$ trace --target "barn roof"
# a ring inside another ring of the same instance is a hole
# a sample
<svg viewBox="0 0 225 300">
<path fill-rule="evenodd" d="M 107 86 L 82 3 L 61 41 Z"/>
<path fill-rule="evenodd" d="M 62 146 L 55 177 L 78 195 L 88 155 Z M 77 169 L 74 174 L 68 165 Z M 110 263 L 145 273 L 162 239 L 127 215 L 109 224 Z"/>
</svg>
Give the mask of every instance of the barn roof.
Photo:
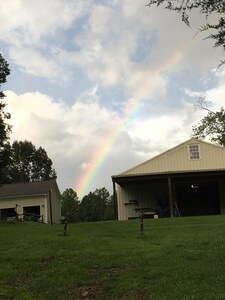
<svg viewBox="0 0 225 300">
<path fill-rule="evenodd" d="M 0 199 L 13 198 L 17 197 L 21 197 L 38 196 L 47 194 L 51 188 L 56 182 L 55 180 L 49 180 L 47 181 L 31 182 L 25 183 L 5 184 L 1 185 L 0 188 Z"/>
<path fill-rule="evenodd" d="M 225 170 L 225 147 L 223 147 L 194 138 L 192 138 L 162 153 L 127 170 L 118 175 L 111 176 L 112 178 L 132 176 L 138 176 L 158 174 L 179 173 L 189 172 L 216 171 Z M 197 160 L 190 160 L 188 154 L 188 146 L 192 144 L 199 144 L 200 146 L 201 158 Z"/>
</svg>

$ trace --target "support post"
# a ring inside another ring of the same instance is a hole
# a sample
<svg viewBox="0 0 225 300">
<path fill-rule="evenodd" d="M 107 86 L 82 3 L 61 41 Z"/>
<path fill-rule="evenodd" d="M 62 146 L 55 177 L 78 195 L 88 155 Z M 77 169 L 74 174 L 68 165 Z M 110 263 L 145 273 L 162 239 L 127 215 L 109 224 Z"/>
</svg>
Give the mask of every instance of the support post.
<svg viewBox="0 0 225 300">
<path fill-rule="evenodd" d="M 63 234 L 65 237 L 67 233 L 68 219 L 68 212 L 65 217 L 64 230 Z"/>
<path fill-rule="evenodd" d="M 172 190 L 172 186 L 171 177 L 168 177 L 168 183 L 169 199 L 169 213 L 170 217 L 173 217 L 173 199 Z"/>
<path fill-rule="evenodd" d="M 114 216 L 115 220 L 118 220 L 118 209 L 117 196 L 115 184 L 115 182 L 113 179 L 113 190 L 114 204 Z"/>
</svg>

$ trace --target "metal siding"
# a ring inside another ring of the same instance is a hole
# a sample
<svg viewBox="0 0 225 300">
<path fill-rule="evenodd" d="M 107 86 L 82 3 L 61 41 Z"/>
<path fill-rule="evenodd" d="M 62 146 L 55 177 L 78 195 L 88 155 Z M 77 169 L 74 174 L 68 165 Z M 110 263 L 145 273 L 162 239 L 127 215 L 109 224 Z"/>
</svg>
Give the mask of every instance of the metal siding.
<svg viewBox="0 0 225 300">
<path fill-rule="evenodd" d="M 45 198 L 43 197 L 39 197 L 35 198 L 29 197 L 31 198 L 22 198 L 18 199 L 17 197 L 15 200 L 15 198 L 3 200 L 0 201 L 0 209 L 11 208 L 15 208 L 17 204 L 17 211 L 19 215 L 22 214 L 23 214 L 23 207 L 32 206 L 40 206 L 40 210 L 41 214 L 43 212 L 42 207 L 45 203 Z M 43 213 L 43 215 L 44 221 L 46 217 Z"/>
<path fill-rule="evenodd" d="M 181 146 L 166 152 L 138 166 L 133 168 L 122 174 L 123 175 L 145 174 L 152 173 L 183 171 L 204 170 L 212 170 L 225 169 L 225 150 L 224 148 L 207 143 L 203 142 L 198 142 L 200 149 L 200 159 L 194 160 L 189 160 L 189 144 L 197 144 L 196 140 L 192 142 L 189 141 Z"/>
<path fill-rule="evenodd" d="M 12 208 L 16 206 L 16 203 L 19 206 L 25 207 L 28 206 L 35 206 L 44 204 L 44 197 L 40 197 L 36 198 L 30 198 L 14 199 L 16 198 L 11 199 L 1 200 L 0 203 L 0 209 L 8 208 Z"/>
<path fill-rule="evenodd" d="M 157 199 L 159 189 L 161 197 L 165 197 L 167 190 L 167 184 L 153 184 L 145 185 L 147 184 L 137 185 L 131 185 L 123 187 L 117 185 L 118 203 L 118 220 L 126 220 L 130 217 L 140 217 L 140 211 L 135 211 L 135 208 L 143 208 L 148 207 L 153 209 L 158 208 L 158 204 Z M 124 204 L 129 202 L 131 200 L 137 200 L 140 205 L 132 204 Z M 141 202 L 139 201 L 141 198 Z"/>
<path fill-rule="evenodd" d="M 126 190 L 121 187 L 117 185 L 118 201 L 118 219 L 121 220 L 127 220 L 128 218 L 128 213 L 123 203 L 128 201 L 128 196 L 126 192 Z"/>
<path fill-rule="evenodd" d="M 34 197 L 30 196 L 30 197 L 26 196 L 22 197 L 13 197 L 5 199 L 1 199 L 0 202 L 0 209 L 9 208 L 15 208 L 17 203 L 18 207 L 17 209 L 19 214 L 23 214 L 23 207 L 28 206 L 33 206 L 40 205 L 40 214 L 43 214 L 43 219 L 44 223 L 50 223 L 50 211 L 49 194 L 45 194 L 47 195 L 43 195 Z M 53 183 L 52 190 L 52 215 L 53 223 L 60 223 L 61 213 L 61 205 L 60 201 L 61 199 L 61 195 L 56 182 L 54 181 L 49 181 L 49 183 Z M 46 184 L 46 182 L 43 183 Z"/>
<path fill-rule="evenodd" d="M 53 223 L 58 224 L 60 223 L 61 211 L 61 202 L 60 204 L 61 197 L 56 189 L 55 185 L 52 189 L 52 215 Z"/>
<path fill-rule="evenodd" d="M 209 143 L 195 139 L 191 139 L 155 157 L 120 174 L 120 176 L 138 175 L 159 173 L 178 172 L 200 171 L 221 170 L 225 170 L 225 148 Z M 137 214 L 134 210 L 135 207 L 131 205 L 124 205 L 123 203 L 133 199 L 142 199 L 142 206 L 146 203 L 154 205 L 154 189 L 153 185 L 146 186 L 141 189 L 139 185 L 120 186 L 116 183 L 118 199 L 118 220 L 126 220 L 128 217 L 137 216 Z M 225 213 L 225 179 L 219 181 L 219 194 L 221 206 L 221 213 Z M 200 159 L 194 160 L 190 160 L 189 155 L 189 145 L 199 144 Z M 162 192 L 167 191 L 168 187 L 163 185 Z M 156 184 L 155 188 L 157 188 Z"/>
</svg>

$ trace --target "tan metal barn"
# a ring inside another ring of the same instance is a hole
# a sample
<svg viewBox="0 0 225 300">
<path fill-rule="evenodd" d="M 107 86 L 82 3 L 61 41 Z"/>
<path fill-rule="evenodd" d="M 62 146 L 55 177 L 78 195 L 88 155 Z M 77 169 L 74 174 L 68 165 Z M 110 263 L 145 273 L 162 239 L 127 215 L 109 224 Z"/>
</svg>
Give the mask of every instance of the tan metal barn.
<svg viewBox="0 0 225 300">
<path fill-rule="evenodd" d="M 37 218 L 45 223 L 56 224 L 60 223 L 61 219 L 61 196 L 56 180 L 47 180 L 49 181 L 31 182 L 27 183 L 5 184 L 0 186 L 0 220 L 12 218 L 17 218 L 22 219 L 26 216 Z"/>
<path fill-rule="evenodd" d="M 139 217 L 142 213 L 144 217 L 171 216 L 189 216 L 202 215 L 225 214 L 225 148 L 220 146 L 196 139 L 192 138 L 122 173 L 121 174 L 112 176 L 114 195 L 115 201 L 117 205 L 118 219 L 125 220 Z"/>
</svg>

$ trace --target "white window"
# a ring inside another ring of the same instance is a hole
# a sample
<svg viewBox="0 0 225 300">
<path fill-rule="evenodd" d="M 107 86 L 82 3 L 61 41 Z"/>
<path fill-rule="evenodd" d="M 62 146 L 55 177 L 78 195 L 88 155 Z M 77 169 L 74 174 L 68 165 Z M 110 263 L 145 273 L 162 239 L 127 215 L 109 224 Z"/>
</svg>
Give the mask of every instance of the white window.
<svg viewBox="0 0 225 300">
<path fill-rule="evenodd" d="M 192 159 L 199 159 L 200 157 L 199 145 L 197 144 L 191 144 L 193 145 L 189 145 L 189 158 Z"/>
</svg>

